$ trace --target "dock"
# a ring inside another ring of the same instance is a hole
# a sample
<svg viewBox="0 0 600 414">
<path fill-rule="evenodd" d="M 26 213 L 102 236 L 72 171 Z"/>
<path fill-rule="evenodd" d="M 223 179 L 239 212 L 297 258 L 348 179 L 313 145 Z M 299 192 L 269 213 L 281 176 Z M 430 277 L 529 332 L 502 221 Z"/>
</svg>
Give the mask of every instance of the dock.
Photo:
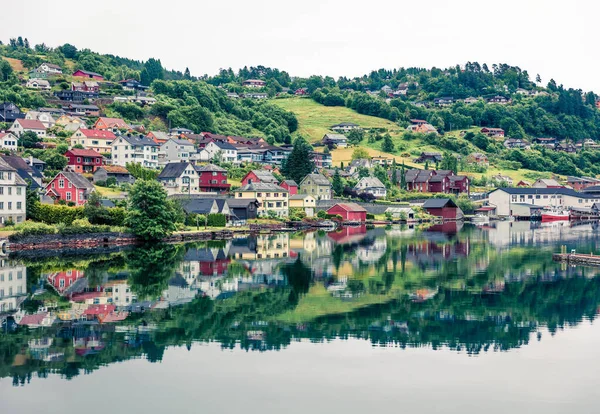
<svg viewBox="0 0 600 414">
<path fill-rule="evenodd" d="M 600 266 L 600 255 L 587 254 L 575 253 L 558 253 L 553 255 L 553 260 L 559 262 L 571 264 L 575 264 L 593 266 Z"/>
</svg>

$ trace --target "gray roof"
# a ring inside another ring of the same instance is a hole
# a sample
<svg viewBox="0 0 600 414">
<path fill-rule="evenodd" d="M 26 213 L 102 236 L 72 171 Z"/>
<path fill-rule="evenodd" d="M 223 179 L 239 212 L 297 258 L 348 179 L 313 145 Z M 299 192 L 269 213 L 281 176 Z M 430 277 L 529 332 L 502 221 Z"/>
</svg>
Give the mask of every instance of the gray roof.
<svg viewBox="0 0 600 414">
<path fill-rule="evenodd" d="M 457 205 L 451 199 L 447 198 L 433 198 L 426 200 L 423 204 L 423 208 L 442 208 L 447 206 L 450 207 L 457 207 Z"/>
<path fill-rule="evenodd" d="M 292 186 L 298 186 L 298 184 L 293 180 L 285 180 L 282 182 L 284 182 L 289 185 Z"/>
<path fill-rule="evenodd" d="M 85 188 L 88 190 L 94 190 L 94 186 L 90 181 L 80 174 L 73 172 L 67 171 L 63 171 L 58 174 L 63 174 L 75 187 L 80 188 Z"/>
<path fill-rule="evenodd" d="M 302 200 L 310 195 L 307 194 L 294 194 L 289 197 L 289 199 L 300 200 Z"/>
<path fill-rule="evenodd" d="M 284 188 L 283 188 L 276 184 L 272 183 L 266 183 L 261 182 L 257 183 L 254 183 L 248 184 L 242 187 L 239 191 L 272 191 L 283 192 L 287 192 L 289 191 Z"/>
<path fill-rule="evenodd" d="M 180 139 L 172 138 L 170 139 L 178 145 L 182 145 L 193 146 L 193 144 L 187 140 L 183 139 Z"/>
<path fill-rule="evenodd" d="M 359 188 L 359 184 L 363 184 L 368 188 L 385 188 L 385 186 L 378 178 L 374 177 L 362 177 L 364 178 L 360 179 L 355 188 Z"/>
<path fill-rule="evenodd" d="M 258 202 L 256 198 L 227 198 L 226 201 L 230 208 L 243 208 L 247 207 L 250 203 L 256 203 Z"/>
<path fill-rule="evenodd" d="M 170 163 L 166 165 L 157 178 L 159 179 L 165 179 L 176 178 L 180 177 L 185 170 L 191 165 L 186 162 L 173 162 L 175 163 Z"/>
<path fill-rule="evenodd" d="M 269 182 L 276 183 L 278 182 L 274 175 L 269 171 L 263 170 L 254 170 L 252 171 L 261 181 L 265 182 Z"/>
<path fill-rule="evenodd" d="M 153 146 L 160 146 L 152 140 L 146 137 L 142 136 L 131 136 L 123 135 L 125 136 L 121 136 L 118 138 L 122 138 L 126 141 L 132 145 Z"/>
<path fill-rule="evenodd" d="M 215 141 L 213 142 L 219 149 L 228 150 L 237 150 L 237 147 L 227 142 L 219 141 Z"/>
<path fill-rule="evenodd" d="M 582 193 L 568 188 L 524 188 L 520 187 L 518 188 L 500 188 L 493 191 L 494 192 L 499 191 L 503 191 L 509 194 L 520 195 L 520 194 L 527 195 L 538 195 L 536 194 L 545 195 L 543 194 L 552 195 L 564 195 L 576 197 L 589 198 L 596 198 L 589 194 Z"/>
<path fill-rule="evenodd" d="M 350 126 L 357 127 L 360 125 L 348 122 L 341 122 L 343 123 L 336 124 L 331 127 L 339 127 Z"/>
<path fill-rule="evenodd" d="M 214 206 L 215 200 L 214 198 L 195 198 L 193 199 L 186 199 L 182 200 L 181 204 L 183 209 L 188 213 L 205 214 L 209 214 Z"/>
<path fill-rule="evenodd" d="M 327 178 L 321 174 L 309 174 L 302 180 L 301 185 L 306 179 L 311 179 L 315 184 L 320 185 L 331 185 L 331 184 Z"/>
<path fill-rule="evenodd" d="M 195 167 L 196 171 L 201 172 L 214 172 L 212 171 L 219 172 L 226 172 L 227 170 L 223 168 L 213 164 L 206 164 L 208 165 L 201 166 L 197 166 Z"/>
<path fill-rule="evenodd" d="M 347 137 L 345 135 L 341 134 L 333 134 L 329 133 L 324 135 L 323 140 L 345 141 L 347 140 Z"/>
</svg>

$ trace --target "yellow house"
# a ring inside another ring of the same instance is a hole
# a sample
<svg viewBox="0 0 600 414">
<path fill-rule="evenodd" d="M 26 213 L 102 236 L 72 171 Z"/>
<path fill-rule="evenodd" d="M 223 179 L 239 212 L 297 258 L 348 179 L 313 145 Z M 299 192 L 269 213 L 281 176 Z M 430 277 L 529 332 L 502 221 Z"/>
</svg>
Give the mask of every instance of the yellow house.
<svg viewBox="0 0 600 414">
<path fill-rule="evenodd" d="M 312 195 L 315 199 L 320 200 L 332 200 L 332 191 L 331 184 L 327 178 L 321 174 L 308 174 L 301 182 L 299 185 L 299 190 L 301 193 L 308 194 Z"/>
<path fill-rule="evenodd" d="M 116 137 L 110 130 L 99 130 L 79 128 L 70 138 L 70 146 L 81 145 L 86 149 L 91 149 L 102 154 L 111 154 L 111 144 Z"/>
<path fill-rule="evenodd" d="M 296 194 L 289 197 L 289 204 L 290 208 L 300 208 L 304 209 L 305 213 L 306 213 L 307 217 L 312 217 L 315 213 L 316 204 L 316 200 L 313 196 L 306 194 Z"/>
<path fill-rule="evenodd" d="M 258 217 L 264 217 L 268 216 L 271 210 L 277 217 L 288 217 L 289 209 L 289 194 L 287 190 L 273 183 L 259 183 L 261 182 L 248 184 L 235 191 L 235 198 L 239 198 L 250 199 L 255 198 L 260 203 L 257 211 Z"/>
</svg>

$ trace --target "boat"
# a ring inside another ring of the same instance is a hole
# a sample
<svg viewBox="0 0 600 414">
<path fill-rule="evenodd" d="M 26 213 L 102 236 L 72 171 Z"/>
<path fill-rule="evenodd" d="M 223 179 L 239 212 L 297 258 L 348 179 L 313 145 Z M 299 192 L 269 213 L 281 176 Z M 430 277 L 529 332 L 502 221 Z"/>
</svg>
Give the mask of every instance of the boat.
<svg viewBox="0 0 600 414">
<path fill-rule="evenodd" d="M 474 223 L 488 223 L 489 221 L 489 216 L 481 214 L 477 214 L 477 215 L 471 217 L 470 221 Z"/>
<path fill-rule="evenodd" d="M 550 209 L 542 210 L 541 217 L 542 222 L 568 220 L 570 219 L 570 213 L 568 210 L 555 208 Z"/>
</svg>

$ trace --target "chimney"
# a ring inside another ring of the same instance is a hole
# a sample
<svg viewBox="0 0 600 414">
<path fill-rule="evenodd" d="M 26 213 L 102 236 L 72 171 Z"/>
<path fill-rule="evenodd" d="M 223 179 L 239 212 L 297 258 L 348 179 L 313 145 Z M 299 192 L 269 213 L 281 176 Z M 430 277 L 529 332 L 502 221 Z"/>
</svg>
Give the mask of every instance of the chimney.
<svg viewBox="0 0 600 414">
<path fill-rule="evenodd" d="M 29 157 L 29 164 L 33 169 L 33 157 L 31 154 Z"/>
</svg>

